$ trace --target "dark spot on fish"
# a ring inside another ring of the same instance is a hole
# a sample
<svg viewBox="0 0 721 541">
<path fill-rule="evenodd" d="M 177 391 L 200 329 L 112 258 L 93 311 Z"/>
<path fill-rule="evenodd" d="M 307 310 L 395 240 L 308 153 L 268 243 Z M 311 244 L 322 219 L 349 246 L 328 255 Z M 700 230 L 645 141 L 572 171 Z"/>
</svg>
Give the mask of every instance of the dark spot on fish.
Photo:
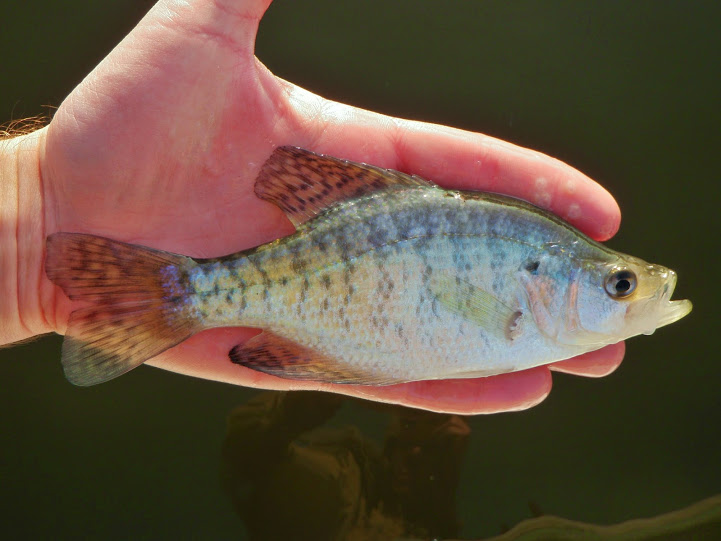
<svg viewBox="0 0 721 541">
<path fill-rule="evenodd" d="M 299 274 L 302 273 L 305 269 L 307 265 L 307 261 L 299 257 L 298 258 L 294 258 L 291 263 L 291 267 L 293 271 Z"/>
<path fill-rule="evenodd" d="M 439 304 L 437 299 L 433 298 L 431 305 L 431 310 L 433 315 L 437 318 L 439 317 Z"/>
<path fill-rule="evenodd" d="M 540 262 L 536 260 L 533 260 L 528 262 L 524 265 L 524 269 L 530 273 L 536 275 L 539 268 L 540 264 Z"/>
<path fill-rule="evenodd" d="M 430 280 L 433 271 L 431 266 L 429 265 L 425 265 L 422 275 L 422 282 L 427 285 Z"/>
<path fill-rule="evenodd" d="M 329 299 L 327 298 L 326 297 L 323 301 L 322 307 L 323 311 L 327 311 L 329 308 Z"/>
<path fill-rule="evenodd" d="M 325 288 L 325 289 L 329 289 L 331 285 L 331 279 L 329 275 L 325 274 L 322 277 L 322 283 Z"/>
<path fill-rule="evenodd" d="M 305 301 L 307 297 L 307 293 L 310 287 L 310 285 L 308 277 L 304 277 L 304 281 L 301 290 L 300 297 L 300 301 L 301 303 L 305 302 Z"/>
<path fill-rule="evenodd" d="M 282 286 L 286 286 L 288 283 L 288 277 L 284 276 L 280 279 L 280 283 Z"/>
<path fill-rule="evenodd" d="M 349 319 L 346 318 L 344 321 L 345 330 L 350 331 L 350 323 Z"/>
<path fill-rule="evenodd" d="M 227 292 L 225 297 L 226 303 L 231 304 L 232 302 L 232 295 L 230 291 L 228 292 Z"/>
<path fill-rule="evenodd" d="M 522 311 L 517 311 L 512 314 L 510 318 L 505 332 L 507 339 L 513 341 L 520 333 L 520 325 L 521 319 L 523 314 Z"/>
<path fill-rule="evenodd" d="M 253 265 L 261 276 L 263 284 L 266 288 L 270 286 L 270 279 L 269 281 L 267 270 L 263 269 L 262 262 L 260 258 L 250 258 L 249 260 Z"/>
</svg>

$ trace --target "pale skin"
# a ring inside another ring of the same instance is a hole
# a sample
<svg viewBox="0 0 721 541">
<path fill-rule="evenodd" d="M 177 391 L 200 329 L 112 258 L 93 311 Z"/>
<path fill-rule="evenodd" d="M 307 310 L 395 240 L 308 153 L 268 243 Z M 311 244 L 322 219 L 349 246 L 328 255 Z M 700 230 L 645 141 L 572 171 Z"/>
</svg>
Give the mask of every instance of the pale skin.
<svg viewBox="0 0 721 541">
<path fill-rule="evenodd" d="M 293 228 L 280 210 L 256 197 L 252 188 L 259 168 L 277 145 L 295 145 L 326 154 L 418 174 L 445 187 L 502 192 L 532 201 L 559 215 L 595 239 L 605 240 L 617 232 L 621 211 L 610 194 L 582 173 L 553 158 L 477 133 L 393 118 L 327 100 L 272 75 L 253 54 L 257 25 L 271 0 L 161 0 L 126 38 L 66 97 L 47 128 L 0 143 L 0 247 L 5 255 L 0 262 L 0 296 L 15 301 L 0 303 L 0 345 L 51 332 L 64 333 L 73 305 L 43 274 L 44 237 L 58 231 L 90 233 L 197 257 L 213 257 L 239 251 L 291 233 Z M 317 389 L 432 410 L 465 414 L 520 410 L 538 404 L 551 392 L 551 370 L 593 377 L 608 375 L 621 363 L 624 350 L 622 343 L 571 360 L 506 375 L 475 379 L 420 382 L 384 387 L 347 386 L 283 380 L 229 363 L 228 350 L 259 331 L 237 327 L 204 331 L 147 363 L 182 374 L 245 386 L 269 389 Z"/>
</svg>

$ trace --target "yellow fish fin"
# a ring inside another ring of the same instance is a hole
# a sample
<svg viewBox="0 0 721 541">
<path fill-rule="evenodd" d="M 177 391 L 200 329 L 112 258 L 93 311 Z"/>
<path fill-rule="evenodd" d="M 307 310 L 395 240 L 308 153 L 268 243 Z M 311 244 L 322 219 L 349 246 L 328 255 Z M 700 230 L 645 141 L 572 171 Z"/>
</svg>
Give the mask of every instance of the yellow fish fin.
<svg viewBox="0 0 721 541">
<path fill-rule="evenodd" d="M 377 374 L 347 365 L 334 358 L 269 331 L 264 332 L 233 348 L 229 354 L 232 362 L 251 369 L 283 378 L 341 384 L 384 385 L 400 382 L 385 374 Z"/>
<path fill-rule="evenodd" d="M 191 258 L 84 234 L 56 233 L 47 238 L 45 268 L 47 276 L 73 301 L 82 301 L 87 305 L 76 309 L 71 313 L 62 349 L 62 362 L 66 377 L 73 384 L 83 386 L 93 385 L 115 378 L 184 340 L 201 329 L 201 324 L 182 307 L 187 297 L 187 270 L 196 264 Z"/>
<path fill-rule="evenodd" d="M 434 184 L 421 178 L 396 171 L 321 155 L 297 147 L 285 146 L 276 148 L 259 172 L 255 186 L 255 192 L 258 197 L 274 204 L 282 210 L 296 227 L 307 221 L 326 209 L 341 202 L 357 198 L 382 189 L 401 186 L 434 188 Z"/>
<path fill-rule="evenodd" d="M 458 277 L 451 275 L 441 275 L 431 279 L 431 290 L 441 305 L 450 311 L 484 328 L 489 332 L 514 340 L 521 330 L 519 325 L 522 312 L 509 307 L 490 293 Z"/>
</svg>

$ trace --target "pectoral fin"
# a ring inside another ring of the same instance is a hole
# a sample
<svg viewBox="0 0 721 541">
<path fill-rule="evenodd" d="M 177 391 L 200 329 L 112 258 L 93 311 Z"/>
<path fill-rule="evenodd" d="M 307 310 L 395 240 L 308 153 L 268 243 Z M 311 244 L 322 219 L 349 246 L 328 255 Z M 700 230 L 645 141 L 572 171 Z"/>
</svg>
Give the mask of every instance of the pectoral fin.
<svg viewBox="0 0 721 541">
<path fill-rule="evenodd" d="M 264 332 L 241 344 L 237 345 L 230 351 L 229 355 L 232 362 L 251 369 L 283 378 L 341 384 L 386 385 L 400 382 L 385 374 L 380 374 L 350 366 L 323 353 L 295 342 L 269 331 Z"/>
<path fill-rule="evenodd" d="M 492 294 L 464 280 L 452 275 L 445 275 L 432 279 L 431 288 L 434 294 L 444 308 L 482 327 L 488 332 L 505 337 L 511 341 L 521 332 L 519 324 L 522 312 L 511 308 L 502 302 Z"/>
</svg>

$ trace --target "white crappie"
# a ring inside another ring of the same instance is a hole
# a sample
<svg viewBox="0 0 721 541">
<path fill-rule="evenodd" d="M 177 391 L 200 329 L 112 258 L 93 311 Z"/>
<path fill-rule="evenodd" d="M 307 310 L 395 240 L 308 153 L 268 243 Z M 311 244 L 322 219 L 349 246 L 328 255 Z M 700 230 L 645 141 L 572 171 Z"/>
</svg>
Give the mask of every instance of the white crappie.
<svg viewBox="0 0 721 541">
<path fill-rule="evenodd" d="M 551 214 L 522 201 L 494 194 L 445 190 L 418 177 L 328 157 L 292 147 L 280 147 L 266 162 L 256 182 L 257 195 L 281 207 L 297 228 L 296 234 L 237 254 L 210 260 L 199 260 L 83 234 L 59 233 L 47 238 L 46 273 L 71 298 L 93 303 L 72 313 L 63 349 L 63 366 L 71 382 L 88 386 L 118 376 L 204 329 L 223 326 L 261 327 L 264 332 L 230 351 L 231 362 L 278 376 L 327 382 L 383 385 L 416 380 L 486 376 L 520 370 L 572 357 L 676 321 L 692 310 L 690 301 L 670 301 L 676 280 L 675 272 L 605 248 Z"/>
</svg>

